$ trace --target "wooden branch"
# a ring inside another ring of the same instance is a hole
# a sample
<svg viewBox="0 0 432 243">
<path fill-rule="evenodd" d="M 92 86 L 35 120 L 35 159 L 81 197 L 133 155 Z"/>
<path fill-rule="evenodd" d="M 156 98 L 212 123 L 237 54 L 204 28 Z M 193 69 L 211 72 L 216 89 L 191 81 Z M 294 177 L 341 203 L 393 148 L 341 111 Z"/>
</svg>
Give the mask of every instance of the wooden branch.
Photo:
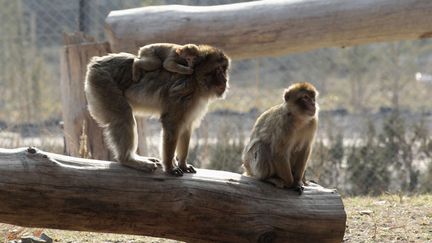
<svg viewBox="0 0 432 243">
<path fill-rule="evenodd" d="M 148 7 L 116 11 L 112 11 L 106 19 L 106 28 L 110 44 L 114 51 L 124 51 L 136 53 L 139 46 L 156 42 L 193 43 L 205 43 L 223 48 L 232 58 L 246 58 L 262 56 L 273 56 L 325 47 L 342 47 L 366 43 L 425 38 L 432 38 L 432 0 L 406 0 L 402 1 L 388 0 L 287 0 L 285 1 L 256 1 L 244 3 L 203 7 L 172 5 Z"/>
<path fill-rule="evenodd" d="M 196 242 L 342 242 L 345 226 L 346 216 L 340 196 L 333 190 L 325 189 L 316 184 L 306 187 L 304 194 L 299 196 L 295 191 L 278 189 L 268 184 L 233 173 L 200 169 L 197 174 L 184 176 L 179 178 L 168 176 L 159 172 L 148 174 L 124 167 L 112 162 L 83 159 L 48 153 L 33 148 L 0 149 L 0 221 L 23 226 L 146 235 Z"/>
</svg>

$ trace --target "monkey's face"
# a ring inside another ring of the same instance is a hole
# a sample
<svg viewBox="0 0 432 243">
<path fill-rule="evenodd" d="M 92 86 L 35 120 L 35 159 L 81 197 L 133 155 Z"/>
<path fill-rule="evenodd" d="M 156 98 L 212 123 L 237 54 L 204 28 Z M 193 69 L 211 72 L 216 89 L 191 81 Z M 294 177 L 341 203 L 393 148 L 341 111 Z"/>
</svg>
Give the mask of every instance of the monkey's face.
<svg viewBox="0 0 432 243">
<path fill-rule="evenodd" d="M 308 116 L 315 116 L 318 109 L 318 106 L 316 102 L 316 97 L 318 96 L 318 92 L 312 84 L 305 82 L 301 83 L 297 83 L 292 85 L 286 89 L 284 95 L 284 99 L 292 111 L 296 113 L 301 114 Z"/>
<path fill-rule="evenodd" d="M 315 94 L 314 92 L 306 91 L 302 91 L 304 92 L 300 92 L 295 102 L 296 104 L 300 109 L 304 113 L 310 116 L 314 116 L 316 112 L 316 105 L 315 98 Z"/>
<path fill-rule="evenodd" d="M 191 55 L 187 55 L 186 54 L 185 59 L 189 67 L 193 67 L 197 61 L 197 56 Z"/>
<path fill-rule="evenodd" d="M 176 52 L 181 58 L 185 59 L 189 67 L 192 67 L 198 62 L 199 52 L 198 46 L 197 46 L 193 44 L 189 44 L 177 49 Z"/>
<path fill-rule="evenodd" d="M 228 85 L 228 78 L 229 60 L 222 52 L 220 53 L 214 54 L 198 64 L 198 65 L 195 69 L 197 73 L 196 74 L 197 79 L 206 87 L 209 92 L 217 97 L 222 97 L 229 86 Z"/>
<path fill-rule="evenodd" d="M 214 86 L 214 90 L 218 97 L 222 97 L 226 90 L 228 86 L 228 75 L 227 73 L 228 65 L 222 65 L 215 69 L 213 78 Z"/>
</svg>

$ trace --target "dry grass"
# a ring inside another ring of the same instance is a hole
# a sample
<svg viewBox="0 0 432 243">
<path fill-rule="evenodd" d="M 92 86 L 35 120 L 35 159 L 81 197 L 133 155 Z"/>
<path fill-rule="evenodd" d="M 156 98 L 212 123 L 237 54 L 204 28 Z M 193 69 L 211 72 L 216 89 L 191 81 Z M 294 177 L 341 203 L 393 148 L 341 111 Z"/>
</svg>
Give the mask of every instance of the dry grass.
<svg viewBox="0 0 432 243">
<path fill-rule="evenodd" d="M 384 195 L 379 197 L 361 197 L 345 198 L 344 202 L 347 214 L 347 226 L 344 239 L 345 242 L 432 242 L 432 195 L 423 195 L 408 197 L 397 195 Z"/>
<path fill-rule="evenodd" d="M 344 202 L 347 214 L 347 225 L 344 242 L 351 242 L 355 243 L 364 242 L 432 242 L 432 195 L 422 195 L 409 197 L 396 195 L 384 195 L 379 197 L 362 197 L 344 198 Z M 23 235 L 39 235 L 43 232 L 58 242 L 128 242 L 141 243 L 158 242 L 163 243 L 176 241 L 140 236 L 68 231 L 47 229 L 33 229 L 3 224 L 0 224 L 0 242 L 5 242 L 16 239 Z"/>
</svg>

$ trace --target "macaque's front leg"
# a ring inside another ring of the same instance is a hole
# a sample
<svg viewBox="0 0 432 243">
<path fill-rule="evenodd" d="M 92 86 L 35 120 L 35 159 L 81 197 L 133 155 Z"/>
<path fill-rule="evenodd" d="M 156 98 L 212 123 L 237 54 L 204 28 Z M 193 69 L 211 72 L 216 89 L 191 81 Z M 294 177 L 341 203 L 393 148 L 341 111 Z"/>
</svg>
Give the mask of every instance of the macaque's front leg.
<svg viewBox="0 0 432 243">
<path fill-rule="evenodd" d="M 180 134 L 180 135 L 177 147 L 177 152 L 178 164 L 181 170 L 185 173 L 196 173 L 195 169 L 192 165 L 188 164 L 187 165 L 187 160 L 189 145 L 189 143 L 191 135 L 191 129 L 189 128 L 185 130 Z"/>
<path fill-rule="evenodd" d="M 179 134 L 179 128 L 175 121 L 172 121 L 168 118 L 165 117 L 168 115 L 161 115 L 162 129 L 162 159 L 165 171 L 170 174 L 176 176 L 182 176 L 183 172 L 180 168 L 175 165 L 173 160 L 174 158 L 175 150 L 177 145 Z"/>
</svg>

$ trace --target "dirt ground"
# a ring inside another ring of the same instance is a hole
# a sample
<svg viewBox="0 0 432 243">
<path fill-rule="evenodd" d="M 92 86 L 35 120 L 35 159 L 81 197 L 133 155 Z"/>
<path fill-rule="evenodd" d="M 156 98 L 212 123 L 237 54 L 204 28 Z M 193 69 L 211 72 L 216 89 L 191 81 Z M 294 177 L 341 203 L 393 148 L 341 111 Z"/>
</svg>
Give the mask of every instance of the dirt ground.
<svg viewBox="0 0 432 243">
<path fill-rule="evenodd" d="M 432 195 L 405 196 L 397 195 L 383 195 L 379 197 L 348 197 L 343 199 L 347 214 L 347 225 L 344 238 L 344 242 L 356 243 L 363 242 L 432 242 Z M 46 234 L 56 242 L 65 242 L 69 243 L 88 242 L 96 243 L 103 242 L 158 243 L 179 242 L 171 240 L 141 236 L 97 233 L 44 229 L 26 228 L 5 224 L 0 224 L 0 242 L 7 242 L 20 239 L 23 235 L 31 235 L 38 236 L 42 233 Z"/>
<path fill-rule="evenodd" d="M 379 197 L 364 197 L 344 198 L 344 204 L 346 208 L 347 216 L 347 226 L 344 239 L 344 242 L 417 242 L 432 242 L 432 195 L 423 195 L 407 197 L 399 195 L 384 195 Z"/>
</svg>

